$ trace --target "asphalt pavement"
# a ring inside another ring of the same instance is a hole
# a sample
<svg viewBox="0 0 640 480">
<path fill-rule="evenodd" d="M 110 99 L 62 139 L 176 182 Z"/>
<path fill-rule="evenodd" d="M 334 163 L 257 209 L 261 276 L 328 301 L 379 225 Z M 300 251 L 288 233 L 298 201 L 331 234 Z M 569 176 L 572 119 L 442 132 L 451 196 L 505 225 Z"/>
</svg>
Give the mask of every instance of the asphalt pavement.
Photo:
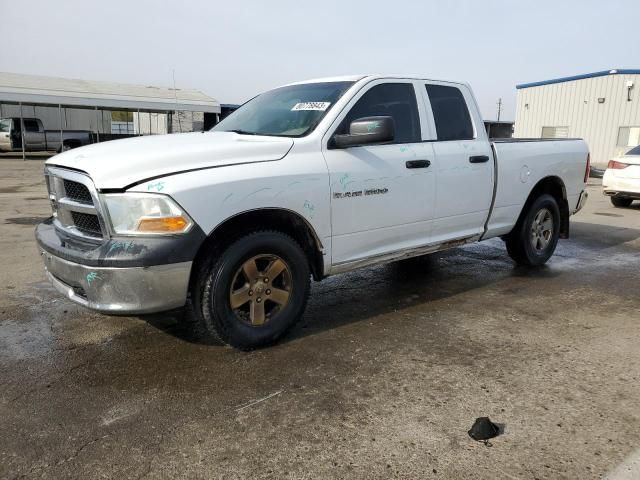
<svg viewBox="0 0 640 480">
<path fill-rule="evenodd" d="M 203 343 L 192 334 L 183 311 L 144 317 L 112 317 L 90 312 L 60 297 L 46 282 L 33 237 L 34 224 L 50 215 L 40 160 L 0 159 L 0 478 L 266 478 L 289 479 L 334 478 L 451 478 L 502 479 L 617 478 L 632 474 L 640 454 L 640 297 L 638 290 L 640 259 L 640 201 L 627 209 L 614 209 L 594 179 L 587 207 L 572 219 L 572 239 L 562 241 L 548 266 L 538 269 L 515 268 L 499 239 L 411 261 L 363 269 L 315 284 L 307 313 L 296 329 L 277 346 L 249 353 Z M 472 440 L 467 433 L 476 418 L 486 416 L 502 426 L 504 433 L 486 443 Z"/>
</svg>

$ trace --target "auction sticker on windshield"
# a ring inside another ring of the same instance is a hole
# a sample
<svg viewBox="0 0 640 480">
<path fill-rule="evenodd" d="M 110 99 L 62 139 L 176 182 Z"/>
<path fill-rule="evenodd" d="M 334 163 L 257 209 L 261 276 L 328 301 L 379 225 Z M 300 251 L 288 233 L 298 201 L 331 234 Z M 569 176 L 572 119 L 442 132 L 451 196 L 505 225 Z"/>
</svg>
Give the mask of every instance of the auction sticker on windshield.
<svg viewBox="0 0 640 480">
<path fill-rule="evenodd" d="M 294 105 L 291 111 L 302 111 L 306 110 L 321 111 L 325 111 L 330 106 L 331 102 L 301 102 Z"/>
</svg>

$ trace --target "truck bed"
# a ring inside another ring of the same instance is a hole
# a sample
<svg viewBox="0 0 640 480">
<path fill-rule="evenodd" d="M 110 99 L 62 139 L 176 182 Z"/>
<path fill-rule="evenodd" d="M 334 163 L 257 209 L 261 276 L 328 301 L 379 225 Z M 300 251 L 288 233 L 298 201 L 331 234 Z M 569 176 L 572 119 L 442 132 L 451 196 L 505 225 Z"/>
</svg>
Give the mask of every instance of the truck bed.
<svg viewBox="0 0 640 480">
<path fill-rule="evenodd" d="M 495 143 L 512 143 L 535 142 L 562 141 L 568 141 L 583 140 L 579 138 L 489 138 L 490 142 Z"/>
<path fill-rule="evenodd" d="M 88 130 L 71 130 L 65 129 L 63 130 L 62 131 L 63 135 L 68 133 L 81 134 L 91 134 L 92 132 Z M 57 130 L 51 129 L 42 131 L 46 134 L 55 134 L 59 135 L 61 130 Z"/>
<path fill-rule="evenodd" d="M 490 141 L 494 152 L 495 170 L 494 186 L 496 185 L 493 205 L 484 238 L 503 235 L 509 232 L 517 220 L 531 190 L 539 180 L 549 176 L 559 178 L 565 186 L 570 212 L 577 203 L 582 189 L 585 172 L 585 160 L 588 154 L 588 148 L 583 139 L 495 139 Z"/>
</svg>

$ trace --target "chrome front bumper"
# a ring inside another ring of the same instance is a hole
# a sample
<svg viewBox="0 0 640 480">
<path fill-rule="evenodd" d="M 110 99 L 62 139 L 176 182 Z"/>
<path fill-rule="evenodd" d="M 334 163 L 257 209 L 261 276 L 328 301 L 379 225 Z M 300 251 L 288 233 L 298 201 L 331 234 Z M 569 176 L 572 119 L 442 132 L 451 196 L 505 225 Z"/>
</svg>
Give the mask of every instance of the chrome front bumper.
<svg viewBox="0 0 640 480">
<path fill-rule="evenodd" d="M 40 248 L 40 253 L 44 261 L 47 276 L 54 288 L 71 300 L 90 309 L 110 314 L 139 314 L 163 311 L 184 306 L 186 302 L 190 274 L 192 262 L 186 262 L 144 267 L 92 267 L 68 261 L 51 254 Z"/>
</svg>

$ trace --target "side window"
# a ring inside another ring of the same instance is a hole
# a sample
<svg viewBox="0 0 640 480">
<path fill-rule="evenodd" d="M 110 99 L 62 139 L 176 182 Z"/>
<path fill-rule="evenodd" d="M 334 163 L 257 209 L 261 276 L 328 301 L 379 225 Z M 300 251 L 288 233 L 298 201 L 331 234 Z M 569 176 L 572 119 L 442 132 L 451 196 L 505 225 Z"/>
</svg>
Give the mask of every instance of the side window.
<svg viewBox="0 0 640 480">
<path fill-rule="evenodd" d="M 38 132 L 38 124 L 36 120 L 32 119 L 24 119 L 24 124 L 26 133 L 27 132 Z"/>
<path fill-rule="evenodd" d="M 469 140 L 474 138 L 474 133 L 471 118 L 464 98 L 461 91 L 455 87 L 427 84 L 426 89 L 430 100 L 435 122 L 438 140 Z"/>
<path fill-rule="evenodd" d="M 421 133 L 418 109 L 413 85 L 408 83 L 385 83 L 373 87 L 364 94 L 351 109 L 336 131 L 339 135 L 348 133 L 350 123 L 359 118 L 373 116 L 392 116 L 395 126 L 395 136 L 394 143 L 415 143 L 421 141 Z"/>
</svg>

